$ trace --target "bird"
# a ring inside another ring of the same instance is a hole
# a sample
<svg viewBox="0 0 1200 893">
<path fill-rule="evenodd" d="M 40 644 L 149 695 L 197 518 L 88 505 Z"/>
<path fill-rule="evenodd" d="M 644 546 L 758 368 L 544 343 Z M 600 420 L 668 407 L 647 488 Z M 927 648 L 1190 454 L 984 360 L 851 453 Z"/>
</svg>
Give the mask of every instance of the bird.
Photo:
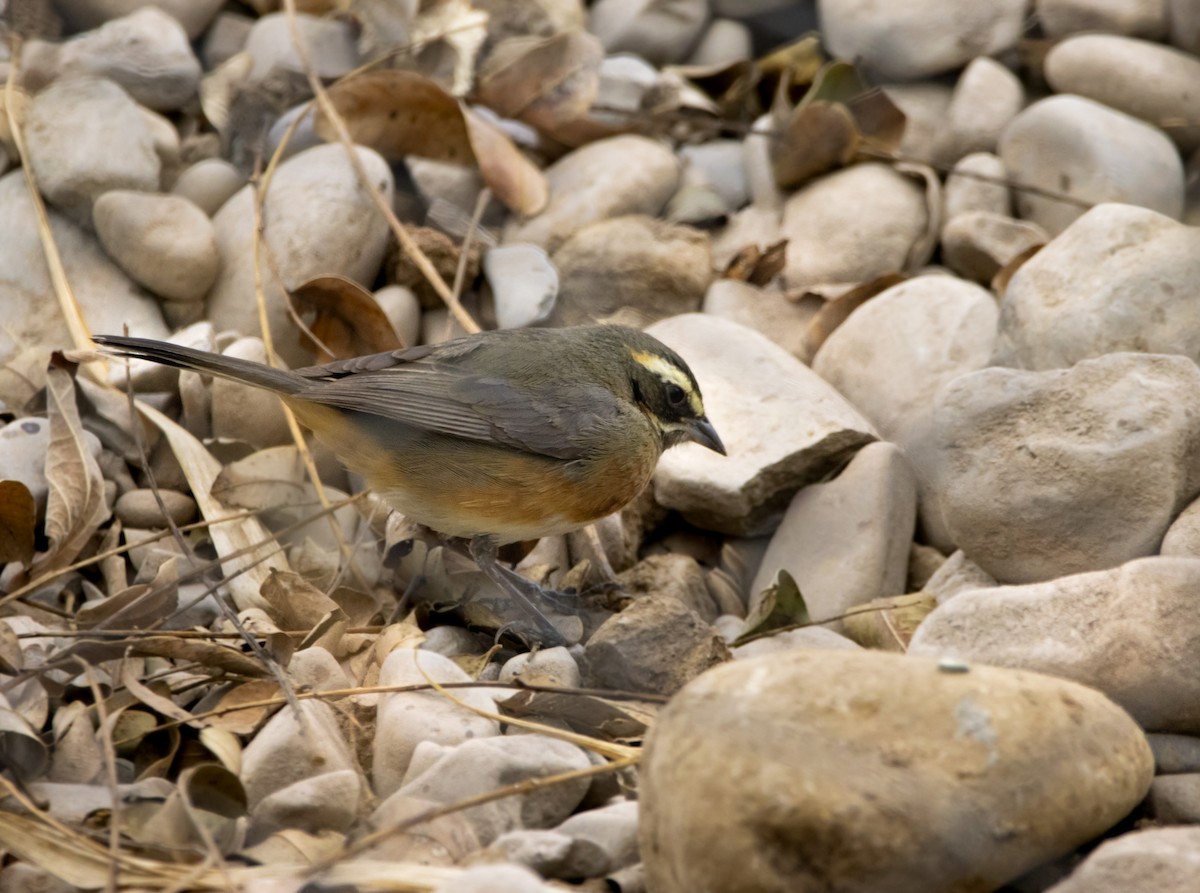
<svg viewBox="0 0 1200 893">
<path fill-rule="evenodd" d="M 93 336 L 103 351 L 240 382 L 275 393 L 299 420 L 392 508 L 445 537 L 465 540 L 474 562 L 514 603 L 520 615 L 503 626 L 531 646 L 569 643 L 543 610 L 563 604 L 558 596 L 499 563 L 499 546 L 573 531 L 617 511 L 637 497 L 648 484 L 664 450 L 690 441 L 726 456 L 726 448 L 706 414 L 699 385 L 685 360 L 658 339 L 633 327 L 602 325 L 484 331 L 445 341 L 289 370 L 151 339 L 112 335 Z"/>
</svg>

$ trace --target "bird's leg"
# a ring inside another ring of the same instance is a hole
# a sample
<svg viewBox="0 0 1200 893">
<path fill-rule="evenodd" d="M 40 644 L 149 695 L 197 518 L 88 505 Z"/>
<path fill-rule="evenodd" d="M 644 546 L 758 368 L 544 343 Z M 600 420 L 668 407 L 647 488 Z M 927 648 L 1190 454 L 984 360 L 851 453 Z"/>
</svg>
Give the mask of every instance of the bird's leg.
<svg viewBox="0 0 1200 893">
<path fill-rule="evenodd" d="M 494 537 L 480 534 L 469 541 L 469 551 L 482 572 L 498 586 L 518 606 L 524 617 L 505 626 L 528 643 L 549 646 L 566 645 L 578 640 L 582 634 L 582 622 L 576 617 L 563 618 L 562 625 L 571 627 L 571 633 L 567 634 L 552 622 L 541 606 L 547 605 L 552 609 L 556 607 L 549 591 L 498 563 L 498 545 Z"/>
</svg>

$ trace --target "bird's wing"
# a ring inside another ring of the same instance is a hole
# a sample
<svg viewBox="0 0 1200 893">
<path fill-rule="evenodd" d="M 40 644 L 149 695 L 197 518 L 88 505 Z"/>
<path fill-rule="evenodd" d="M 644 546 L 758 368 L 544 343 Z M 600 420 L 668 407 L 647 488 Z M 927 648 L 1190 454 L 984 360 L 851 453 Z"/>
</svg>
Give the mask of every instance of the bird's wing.
<svg viewBox="0 0 1200 893">
<path fill-rule="evenodd" d="M 324 368 L 326 379 L 315 381 L 295 396 L 320 404 L 369 414 L 422 430 L 485 443 L 495 443 L 568 461 L 584 457 L 589 433 L 618 417 L 617 397 L 600 386 L 554 386 L 533 391 L 452 363 L 421 357 L 387 365 L 382 354 Z"/>
</svg>

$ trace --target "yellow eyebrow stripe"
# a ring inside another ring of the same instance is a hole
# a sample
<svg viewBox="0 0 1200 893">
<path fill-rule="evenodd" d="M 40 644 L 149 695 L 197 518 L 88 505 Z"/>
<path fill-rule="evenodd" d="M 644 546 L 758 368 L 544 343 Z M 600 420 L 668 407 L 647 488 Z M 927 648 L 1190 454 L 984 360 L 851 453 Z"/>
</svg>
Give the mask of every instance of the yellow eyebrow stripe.
<svg viewBox="0 0 1200 893">
<path fill-rule="evenodd" d="M 666 382 L 675 384 L 684 390 L 688 396 L 693 412 L 698 416 L 704 414 L 703 406 L 699 395 L 688 376 L 677 365 L 658 355 L 630 349 L 631 357 L 639 364 Z"/>
</svg>

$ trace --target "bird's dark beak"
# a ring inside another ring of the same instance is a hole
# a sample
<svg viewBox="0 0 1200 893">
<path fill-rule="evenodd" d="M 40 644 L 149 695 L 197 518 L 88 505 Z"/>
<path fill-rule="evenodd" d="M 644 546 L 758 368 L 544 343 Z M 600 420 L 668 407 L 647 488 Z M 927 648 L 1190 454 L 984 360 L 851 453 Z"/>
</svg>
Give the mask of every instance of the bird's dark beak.
<svg viewBox="0 0 1200 893">
<path fill-rule="evenodd" d="M 688 439 L 722 455 L 727 455 L 726 449 L 711 422 L 706 417 L 702 416 L 691 420 L 687 424 Z"/>
</svg>

